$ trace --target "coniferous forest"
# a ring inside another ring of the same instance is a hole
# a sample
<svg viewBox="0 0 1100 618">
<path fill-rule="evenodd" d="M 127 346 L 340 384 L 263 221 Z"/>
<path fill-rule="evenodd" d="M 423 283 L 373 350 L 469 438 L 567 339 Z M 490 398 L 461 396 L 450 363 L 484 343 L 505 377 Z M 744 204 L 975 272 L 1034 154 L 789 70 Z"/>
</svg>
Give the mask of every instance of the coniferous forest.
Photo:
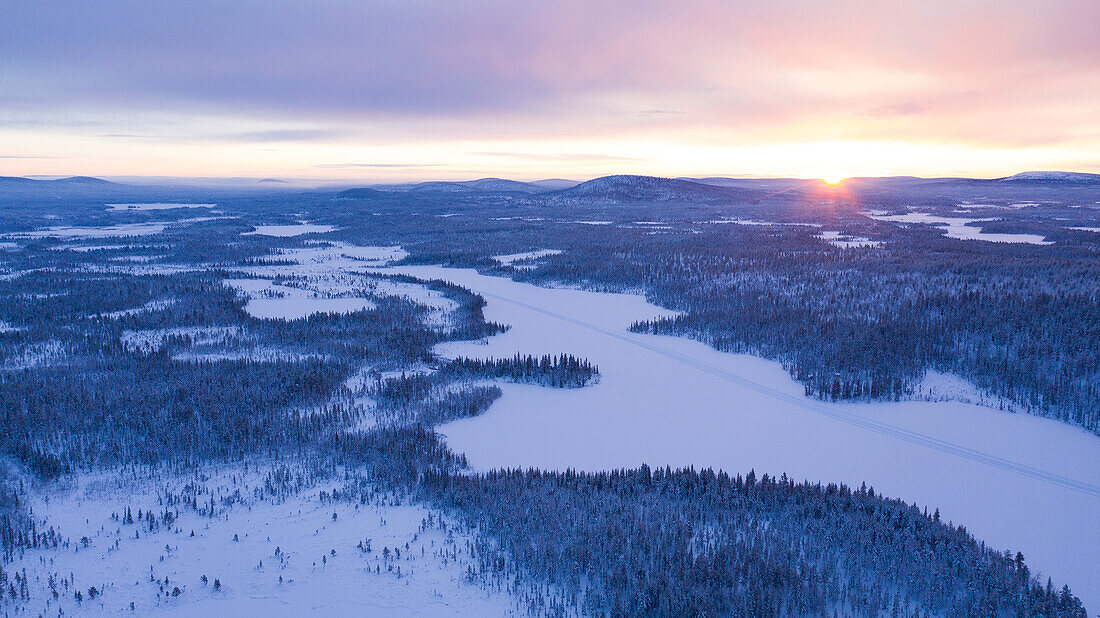
<svg viewBox="0 0 1100 618">
<path fill-rule="evenodd" d="M 947 522 L 933 506 L 828 479 L 796 480 L 781 470 L 715 470 L 648 465 L 603 471 L 478 468 L 446 442 L 447 425 L 482 417 L 515 384 L 554 389 L 600 388 L 600 363 L 568 349 L 510 356 L 442 356 L 447 344 L 485 341 L 511 328 L 485 318 L 487 298 L 449 281 L 383 272 L 392 265 L 442 264 L 550 287 L 636 293 L 677 315 L 634 322 L 632 332 L 695 338 L 723 352 L 748 353 L 779 362 L 811 398 L 833 401 L 920 400 L 931 372 L 958 376 L 993 409 L 1048 418 L 1100 435 L 1100 234 L 1080 229 L 1100 226 L 1100 191 L 1092 186 L 1007 186 L 975 181 L 862 181 L 839 193 L 807 184 L 777 190 L 615 176 L 571 189 L 528 191 L 392 187 L 359 191 L 223 190 L 117 186 L 64 194 L 0 193 L 0 613 L 52 593 L 11 563 L 47 550 L 70 550 L 81 543 L 28 503 L 85 475 L 120 469 L 189 471 L 295 460 L 312 466 L 308 482 L 272 476 L 257 497 L 278 500 L 325 480 L 344 484 L 336 501 L 352 505 L 407 502 L 429 506 L 471 531 L 465 577 L 471 585 L 511 593 L 525 612 L 542 615 L 1086 616 L 1069 587 L 1037 575 L 1013 547 L 988 546 L 961 522 Z M 979 199 L 998 206 L 1027 200 L 1035 207 L 997 209 L 985 232 L 1041 235 L 1049 245 L 952 239 L 937 227 L 882 219 L 911 210 L 957 217 Z M 180 512 L 228 514 L 192 496 L 146 513 L 145 534 L 171 529 Z M 199 217 L 190 208 L 111 211 L 105 204 L 121 200 L 217 202 L 219 212 Z M 332 230 L 287 236 L 253 234 L 259 225 L 296 225 L 300 219 Z"/>
</svg>

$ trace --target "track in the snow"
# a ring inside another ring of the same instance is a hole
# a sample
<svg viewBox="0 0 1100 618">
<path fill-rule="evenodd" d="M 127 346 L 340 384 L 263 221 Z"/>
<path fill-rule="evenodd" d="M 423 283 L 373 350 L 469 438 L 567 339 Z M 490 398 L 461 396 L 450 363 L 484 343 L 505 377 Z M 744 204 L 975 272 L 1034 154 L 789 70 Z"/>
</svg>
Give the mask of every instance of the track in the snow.
<svg viewBox="0 0 1100 618">
<path fill-rule="evenodd" d="M 1100 486 L 1090 484 L 925 434 L 847 412 L 835 407 L 786 393 L 749 379 L 716 365 L 675 351 L 638 336 L 605 328 L 527 303 L 491 293 L 479 291 L 481 295 L 491 299 L 509 303 L 628 343 L 676 361 L 700 371 L 811 412 L 873 432 L 981 464 L 1095 497 L 1100 499 Z"/>
</svg>

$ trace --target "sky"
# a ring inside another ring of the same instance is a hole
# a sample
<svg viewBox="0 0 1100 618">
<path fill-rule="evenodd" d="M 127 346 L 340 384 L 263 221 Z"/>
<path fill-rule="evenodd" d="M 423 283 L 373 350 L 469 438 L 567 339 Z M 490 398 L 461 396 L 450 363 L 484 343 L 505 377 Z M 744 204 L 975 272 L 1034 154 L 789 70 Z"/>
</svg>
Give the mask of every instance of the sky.
<svg viewBox="0 0 1100 618">
<path fill-rule="evenodd" d="M 1038 168 L 1100 173 L 1100 3 L 1095 0 L 776 1 L 772 2 L 609 0 L 318 1 L 0 0 L 0 175 L 186 176 L 373 180 L 468 179 L 484 177 L 585 179 L 613 172 L 676 176 L 787 176 L 836 178 L 860 175 L 894 175 L 995 177 Z"/>
</svg>

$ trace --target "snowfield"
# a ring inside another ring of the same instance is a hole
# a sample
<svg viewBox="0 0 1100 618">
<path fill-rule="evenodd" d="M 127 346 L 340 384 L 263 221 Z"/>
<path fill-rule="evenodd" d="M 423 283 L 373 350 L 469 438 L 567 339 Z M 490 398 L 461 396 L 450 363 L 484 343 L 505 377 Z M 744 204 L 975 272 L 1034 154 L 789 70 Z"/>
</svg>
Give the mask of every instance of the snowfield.
<svg viewBox="0 0 1100 618">
<path fill-rule="evenodd" d="M 1056 421 L 959 402 L 827 403 L 805 398 L 802 388 L 777 364 L 757 357 L 722 353 L 694 340 L 628 333 L 631 322 L 671 313 L 636 296 L 539 287 L 468 270 L 424 265 L 387 269 L 422 278 L 443 278 L 486 297 L 485 319 L 509 324 L 513 328 L 484 342 L 445 344 L 436 349 L 443 356 L 495 357 L 569 352 L 599 365 L 600 384 L 581 389 L 547 389 L 529 385 L 501 384 L 504 395 L 484 415 L 441 426 L 451 448 L 467 455 L 474 468 L 529 467 L 593 470 L 634 467 L 640 464 L 721 468 L 731 472 L 786 473 L 796 479 L 871 485 L 880 492 L 933 508 L 997 548 L 1023 552 L 1033 570 L 1068 583 L 1088 608 L 1100 605 L 1100 461 L 1100 438 Z"/>
<path fill-rule="evenodd" d="M 318 225 L 303 223 L 292 225 L 266 225 L 256 226 L 254 231 L 244 233 L 243 235 L 263 235 L 277 237 L 291 237 L 305 234 L 316 233 L 322 233 L 334 231 L 336 228 L 330 225 Z"/>
<path fill-rule="evenodd" d="M 376 305 L 369 299 L 358 297 L 324 297 L 317 292 L 306 289 L 277 284 L 270 280 L 260 279 L 230 279 L 224 283 L 248 298 L 244 309 L 250 316 L 260 319 L 279 319 L 290 320 L 303 318 L 316 313 L 346 313 L 373 309 Z"/>
<path fill-rule="evenodd" d="M 117 204 L 107 204 L 109 211 L 145 211 L 168 210 L 180 208 L 215 208 L 217 204 L 209 203 L 119 203 Z"/>
<path fill-rule="evenodd" d="M 6 568 L 10 573 L 24 568 L 35 589 L 45 591 L 52 577 L 58 597 L 37 594 L 24 608 L 26 615 L 73 615 L 254 616 L 348 615 L 499 616 L 518 614 L 510 596 L 466 582 L 468 531 L 424 507 L 394 503 L 383 497 L 366 504 L 324 498 L 342 484 L 325 481 L 285 497 L 255 497 L 264 490 L 265 471 L 238 466 L 204 469 L 202 473 L 135 479 L 123 472 L 75 475 L 66 486 L 38 496 L 30 506 L 34 513 L 49 513 L 48 522 L 74 541 L 66 548 L 29 551 Z M 217 505 L 212 518 L 185 505 L 165 506 L 167 496 L 192 495 L 203 510 L 212 499 Z M 153 531 L 137 517 L 139 510 L 160 516 L 166 511 L 180 514 L 169 524 L 160 523 Z M 127 507 L 137 523 L 125 523 Z M 359 548 L 369 538 L 371 552 Z M 422 523 L 430 517 L 434 523 L 422 530 Z M 400 559 L 389 553 L 398 547 Z"/>
<path fill-rule="evenodd" d="M 360 295 L 366 293 L 376 296 L 396 296 L 427 306 L 430 311 L 426 318 L 432 325 L 447 326 L 451 313 L 458 305 L 442 293 L 414 283 L 381 279 L 369 275 L 371 269 L 386 265 L 408 255 L 399 247 L 366 247 L 337 243 L 319 243 L 311 247 L 283 250 L 272 256 L 279 263 L 238 269 L 258 279 L 231 279 L 224 282 L 249 299 L 245 309 L 251 316 L 259 318 L 295 319 L 318 313 L 341 313 L 375 308 L 374 301 Z M 276 284 L 274 279 L 286 279 L 288 284 Z"/>
<path fill-rule="evenodd" d="M 863 237 L 847 235 L 838 231 L 824 231 L 816 235 L 818 238 L 834 246 L 841 248 L 875 247 L 881 244 L 881 241 L 876 241 Z"/>
<path fill-rule="evenodd" d="M 544 257 L 561 254 L 562 250 L 550 249 L 544 249 L 540 250 L 511 254 L 494 256 L 492 259 L 503 265 L 510 266 L 517 262 L 523 262 L 531 260 L 535 260 Z"/>
<path fill-rule="evenodd" d="M 780 365 L 754 356 L 725 354 L 690 339 L 629 333 L 631 322 L 675 314 L 635 295 L 540 287 L 453 267 L 389 265 L 407 255 L 400 247 L 360 247 L 342 243 L 320 242 L 271 254 L 271 263 L 236 269 L 246 277 L 224 281 L 249 299 L 245 309 L 254 317 L 292 319 L 326 311 L 351 311 L 375 306 L 369 296 L 400 295 L 430 307 L 430 320 L 444 326 L 455 302 L 419 284 L 377 278 L 381 273 L 446 280 L 485 296 L 485 319 L 510 325 L 509 331 L 480 341 L 447 343 L 435 348 L 439 356 L 480 358 L 570 353 L 598 365 L 601 377 L 595 385 L 571 390 L 499 382 L 503 395 L 485 414 L 440 426 L 448 445 L 479 470 L 507 467 L 600 470 L 639 466 L 693 466 L 859 485 L 933 509 L 996 548 L 1023 552 L 1032 571 L 1068 583 L 1088 608 L 1100 604 L 1100 438 L 1053 420 L 995 410 L 996 401 L 958 377 L 929 371 L 919 389 L 923 400 L 892 403 L 828 403 L 809 399 Z M 109 615 L 348 615 L 502 616 L 521 613 L 507 592 L 466 582 L 471 533 L 422 505 L 396 504 L 384 496 L 366 504 L 326 499 L 341 482 L 328 479 L 276 498 L 263 497 L 265 467 L 205 467 L 201 472 L 181 475 L 127 471 L 75 474 L 47 492 L 31 491 L 33 515 L 74 542 L 65 548 L 28 551 L 6 570 L 26 569 L 37 591 L 53 578 L 59 597 L 34 596 L 26 613 Z M 123 332 L 124 344 L 136 350 L 155 351 L 171 336 L 188 336 L 196 346 L 236 346 L 222 351 L 186 350 L 175 358 L 282 358 L 278 350 L 237 345 L 248 336 L 236 327 L 181 327 Z M 179 513 L 171 523 L 152 530 L 120 520 L 125 510 Z M 45 344 L 9 361 L 4 370 L 55 362 L 63 350 Z M 215 516 L 165 502 L 189 491 L 199 505 L 215 500 Z M 545 250 L 494 257 L 501 264 L 518 264 L 556 253 Z M 374 377 L 368 366 L 346 381 L 351 389 Z M 825 242 L 862 242 L 836 232 L 821 232 Z M 383 558 L 382 549 L 401 548 L 401 557 Z M 372 552 L 359 548 L 369 538 Z"/>
<path fill-rule="evenodd" d="M 974 223 L 993 221 L 997 218 L 977 218 L 943 217 L 920 212 L 912 212 L 900 215 L 883 215 L 868 211 L 865 215 L 875 220 L 898 223 L 929 225 L 945 231 L 947 237 L 962 240 L 980 240 L 989 242 L 1020 243 L 1039 245 L 1052 245 L 1053 241 L 1046 241 L 1044 236 L 1033 234 L 987 233 L 979 226 L 970 225 Z"/>
<path fill-rule="evenodd" d="M 170 226 L 177 226 L 219 219 L 225 217 L 196 217 L 177 221 L 124 224 L 108 226 L 57 226 L 26 232 L 16 232 L 5 235 L 12 238 L 43 238 L 54 237 L 65 240 L 92 238 L 106 238 L 153 235 L 161 233 Z"/>
</svg>

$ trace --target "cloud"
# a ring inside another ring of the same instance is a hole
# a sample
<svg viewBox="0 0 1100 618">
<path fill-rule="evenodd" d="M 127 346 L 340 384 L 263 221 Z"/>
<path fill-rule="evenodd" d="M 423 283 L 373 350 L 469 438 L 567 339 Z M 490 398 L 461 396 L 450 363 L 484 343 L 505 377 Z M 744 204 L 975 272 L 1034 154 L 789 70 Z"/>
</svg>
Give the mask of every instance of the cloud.
<svg viewBox="0 0 1100 618">
<path fill-rule="evenodd" d="M 883 117 L 906 116 L 922 113 L 924 110 L 924 106 L 914 103 L 897 103 L 879 106 L 866 111 L 865 115 L 876 117 Z"/>
<path fill-rule="evenodd" d="M 300 142 L 323 141 L 337 135 L 337 131 L 318 129 L 274 129 L 270 130 L 231 133 L 218 135 L 213 138 L 237 142 L 256 142 L 260 143 L 271 142 Z"/>
<path fill-rule="evenodd" d="M 495 151 L 470 152 L 469 154 L 494 158 L 542 162 L 576 162 L 609 163 L 637 162 L 646 160 L 642 158 L 596 153 L 547 153 Z"/>
<path fill-rule="evenodd" d="M 595 3 L 580 0 L 435 2 L 428 0 L 270 0 L 262 5 L 204 0 L 120 0 L 111 3 L 40 0 L 5 3 L 0 29 L 0 126 L 11 130 L 146 136 L 147 141 L 213 141 L 244 144 L 425 144 L 436 141 L 662 140 L 711 146 L 819 140 L 911 140 L 1010 147 L 1069 144 L 1094 152 L 1100 139 L 1100 37 L 1094 36 L 1100 5 L 1096 0 L 917 2 L 854 0 L 732 3 L 727 0 L 651 1 L 611 0 Z M 528 160 L 598 162 L 601 155 L 524 155 Z M 608 154 L 606 164 L 635 160 L 629 155 Z"/>
<path fill-rule="evenodd" d="M 321 163 L 311 166 L 315 168 L 334 169 L 365 168 L 422 168 L 441 167 L 443 164 L 417 164 L 395 163 Z"/>
</svg>

